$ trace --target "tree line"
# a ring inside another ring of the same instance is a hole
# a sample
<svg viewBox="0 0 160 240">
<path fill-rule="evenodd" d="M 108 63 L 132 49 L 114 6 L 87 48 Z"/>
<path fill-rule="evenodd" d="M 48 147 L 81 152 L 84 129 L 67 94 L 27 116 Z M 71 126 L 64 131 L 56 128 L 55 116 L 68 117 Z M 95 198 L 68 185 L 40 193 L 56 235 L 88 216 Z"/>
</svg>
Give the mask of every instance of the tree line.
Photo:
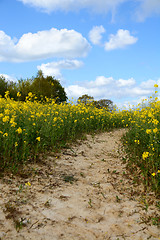
<svg viewBox="0 0 160 240">
<path fill-rule="evenodd" d="M 41 100 L 45 101 L 47 97 L 48 98 L 55 99 L 55 103 L 59 103 L 67 101 L 67 96 L 65 91 L 58 80 L 51 76 L 44 77 L 44 76 L 41 70 L 38 72 L 36 77 L 32 77 L 32 79 L 21 79 L 17 81 L 19 82 L 8 81 L 2 76 L 0 76 L 0 94 L 3 98 L 5 95 L 6 91 L 9 91 L 9 96 L 15 100 L 25 101 L 26 97 L 27 97 L 29 92 L 30 92 L 35 96 L 37 100 L 41 101 Z"/>
<path fill-rule="evenodd" d="M 31 92 L 35 98 L 39 101 L 46 101 L 46 98 L 50 99 L 54 99 L 56 103 L 59 103 L 66 102 L 68 98 L 66 93 L 64 89 L 58 80 L 51 76 L 48 76 L 44 77 L 43 72 L 39 70 L 36 77 L 32 77 L 31 79 L 21 79 L 16 82 L 10 81 L 6 81 L 5 77 L 1 76 L 0 77 L 0 95 L 5 98 L 5 94 L 8 90 L 9 91 L 9 95 L 12 99 L 21 101 L 25 101 L 27 96 Z M 86 94 L 85 94 L 78 98 L 77 103 L 77 104 L 82 103 L 86 105 L 87 106 L 91 105 L 97 108 L 103 108 L 111 112 L 114 108 L 113 102 L 111 100 L 107 99 L 101 99 L 97 101 L 94 100 L 94 98 Z"/>
<path fill-rule="evenodd" d="M 108 111 L 112 111 L 114 110 L 116 106 L 112 103 L 114 102 L 108 99 L 101 99 L 97 101 L 96 100 L 95 101 L 93 97 L 86 94 L 85 94 L 83 95 L 82 96 L 78 98 L 77 103 L 79 103 L 77 104 L 82 103 L 89 106 L 90 105 L 91 105 L 97 108 L 102 109 L 102 108 L 107 110 Z"/>
</svg>

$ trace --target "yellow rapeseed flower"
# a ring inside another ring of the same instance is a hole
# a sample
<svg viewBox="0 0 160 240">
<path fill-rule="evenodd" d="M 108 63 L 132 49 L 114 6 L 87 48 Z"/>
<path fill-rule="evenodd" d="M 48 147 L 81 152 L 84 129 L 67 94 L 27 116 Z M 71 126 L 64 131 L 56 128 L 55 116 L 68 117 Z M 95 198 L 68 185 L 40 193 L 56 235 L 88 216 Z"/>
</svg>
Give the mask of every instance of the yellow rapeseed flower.
<svg viewBox="0 0 160 240">
<path fill-rule="evenodd" d="M 158 84 L 154 84 L 154 87 L 157 88 L 158 88 Z"/>
<path fill-rule="evenodd" d="M 154 130 L 153 128 L 153 133 L 157 133 L 158 131 L 158 129 L 156 127 Z"/>
<path fill-rule="evenodd" d="M 40 141 L 40 137 L 37 137 L 36 140 L 39 141 Z"/>
<path fill-rule="evenodd" d="M 12 127 L 14 127 L 18 124 L 15 122 L 13 122 L 11 126 Z"/>
<path fill-rule="evenodd" d="M 149 134 L 153 131 L 151 129 L 147 129 L 146 132 L 148 134 Z"/>
<path fill-rule="evenodd" d="M 11 124 L 14 122 L 15 118 L 11 118 L 10 121 Z"/>
<path fill-rule="evenodd" d="M 33 96 L 32 92 L 29 92 L 28 95 L 28 97 L 33 97 Z"/>
<path fill-rule="evenodd" d="M 159 123 L 160 122 L 156 119 L 153 119 L 152 122 L 154 125 L 158 125 Z"/>
<path fill-rule="evenodd" d="M 9 133 L 4 133 L 3 136 L 4 138 L 6 136 L 7 138 L 8 134 Z"/>
<path fill-rule="evenodd" d="M 153 115 L 150 111 L 148 114 L 148 117 L 152 118 L 153 116 Z"/>
<path fill-rule="evenodd" d="M 152 176 L 155 176 L 156 174 L 157 173 L 152 173 Z"/>
<path fill-rule="evenodd" d="M 150 152 L 143 152 L 142 157 L 142 158 L 144 161 L 147 157 L 148 159 L 149 153 Z"/>
<path fill-rule="evenodd" d="M 4 123 L 9 121 L 9 116 L 4 116 L 6 117 L 2 118 L 2 120 Z"/>
<path fill-rule="evenodd" d="M 5 96 L 4 96 L 6 99 L 9 98 L 9 91 L 6 91 L 5 94 Z"/>
<path fill-rule="evenodd" d="M 56 122 L 57 121 L 57 117 L 54 117 L 53 121 Z"/>
<path fill-rule="evenodd" d="M 24 184 L 27 186 L 31 186 L 31 183 L 28 181 L 28 182 Z"/>
<path fill-rule="evenodd" d="M 20 97 L 21 95 L 21 93 L 19 91 L 17 94 L 17 97 Z"/>
<path fill-rule="evenodd" d="M 17 132 L 19 133 L 17 134 L 21 134 L 22 132 L 22 130 L 20 126 L 16 131 Z"/>
</svg>

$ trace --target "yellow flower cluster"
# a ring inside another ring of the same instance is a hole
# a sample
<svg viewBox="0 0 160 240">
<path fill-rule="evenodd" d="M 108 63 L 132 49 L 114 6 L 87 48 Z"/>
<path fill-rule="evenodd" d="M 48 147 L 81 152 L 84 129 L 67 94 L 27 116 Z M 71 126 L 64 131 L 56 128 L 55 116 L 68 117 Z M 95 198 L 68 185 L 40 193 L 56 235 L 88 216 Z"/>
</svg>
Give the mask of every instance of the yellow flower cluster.
<svg viewBox="0 0 160 240">
<path fill-rule="evenodd" d="M 143 161 L 144 160 L 149 157 L 149 152 L 143 152 L 142 157 Z"/>
<path fill-rule="evenodd" d="M 152 130 L 151 129 L 147 129 L 146 132 L 147 134 L 151 134 Z"/>
<path fill-rule="evenodd" d="M 22 130 L 20 126 L 16 131 L 17 132 L 19 133 L 17 134 L 21 134 L 22 132 Z"/>
<path fill-rule="evenodd" d="M 40 141 L 40 137 L 37 137 L 36 140 L 39 141 Z"/>
<path fill-rule="evenodd" d="M 160 170 L 158 170 L 157 173 L 156 172 L 152 173 L 152 176 L 157 176 L 155 175 L 159 173 L 160 173 Z"/>
<path fill-rule="evenodd" d="M 140 144 L 140 141 L 138 140 L 134 140 L 135 143 Z"/>
<path fill-rule="evenodd" d="M 31 184 L 28 180 L 27 184 L 26 182 L 25 185 L 26 186 L 28 187 L 29 186 L 30 188 Z"/>
<path fill-rule="evenodd" d="M 17 97 L 20 97 L 21 95 L 21 93 L 19 91 L 17 94 Z"/>
</svg>

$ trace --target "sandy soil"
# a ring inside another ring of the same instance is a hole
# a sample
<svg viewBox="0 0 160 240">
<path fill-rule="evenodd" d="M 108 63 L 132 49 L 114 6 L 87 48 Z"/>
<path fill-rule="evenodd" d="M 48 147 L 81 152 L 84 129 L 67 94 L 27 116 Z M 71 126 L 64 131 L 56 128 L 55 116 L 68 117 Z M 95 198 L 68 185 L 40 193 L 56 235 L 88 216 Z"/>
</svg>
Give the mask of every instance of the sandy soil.
<svg viewBox="0 0 160 240">
<path fill-rule="evenodd" d="M 152 218 L 156 217 L 159 209 L 155 207 L 156 200 L 153 192 L 145 196 L 143 192 L 143 186 L 137 185 L 133 182 L 133 177 L 127 173 L 125 166 L 120 159 L 118 148 L 119 144 L 119 140 L 125 130 L 117 130 L 112 132 L 98 134 L 94 136 L 87 136 L 87 140 L 79 141 L 69 148 L 63 149 L 61 153 L 50 153 L 45 159 L 44 156 L 39 163 L 31 163 L 23 173 L 19 176 L 6 176 L 0 179 L 0 240 L 11 240 L 85 240 L 104 239 L 119 240 L 123 239 L 144 240 L 150 239 L 151 240 L 160 239 L 160 229 L 156 226 L 152 224 Z"/>
</svg>

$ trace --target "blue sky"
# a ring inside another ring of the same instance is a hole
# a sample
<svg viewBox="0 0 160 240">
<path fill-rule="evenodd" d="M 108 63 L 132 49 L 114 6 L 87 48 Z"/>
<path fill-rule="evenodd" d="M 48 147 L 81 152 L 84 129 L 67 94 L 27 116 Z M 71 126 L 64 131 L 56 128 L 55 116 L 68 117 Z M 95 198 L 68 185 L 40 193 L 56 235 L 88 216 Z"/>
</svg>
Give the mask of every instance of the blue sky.
<svg viewBox="0 0 160 240">
<path fill-rule="evenodd" d="M 76 99 L 83 94 L 87 94 L 97 99 L 109 99 L 119 106 L 138 103 L 141 99 L 149 97 L 153 92 L 155 83 L 160 84 L 160 0 L 100 0 L 98 1 L 92 0 L 7 0 L 0 0 L 0 75 L 4 75 L 7 79 L 16 80 L 22 78 L 30 78 L 36 75 L 38 70 L 41 69 L 45 75 L 52 75 L 59 79 L 62 85 L 65 89 L 68 97 Z"/>
</svg>

